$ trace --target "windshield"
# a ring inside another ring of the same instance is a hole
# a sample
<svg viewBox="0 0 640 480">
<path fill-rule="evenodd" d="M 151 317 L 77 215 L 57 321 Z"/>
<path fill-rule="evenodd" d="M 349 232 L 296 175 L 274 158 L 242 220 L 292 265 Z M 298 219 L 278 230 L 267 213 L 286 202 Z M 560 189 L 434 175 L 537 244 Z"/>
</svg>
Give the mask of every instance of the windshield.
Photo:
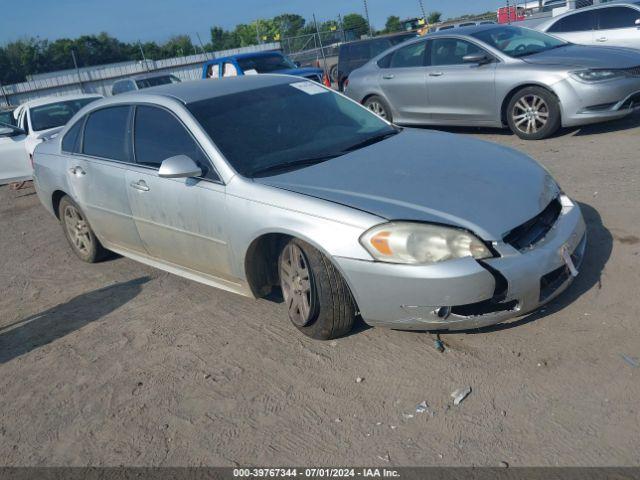
<svg viewBox="0 0 640 480">
<path fill-rule="evenodd" d="M 15 120 L 13 116 L 13 112 L 11 110 L 7 111 L 0 111 L 0 122 L 1 124 L 10 125 L 14 125 L 16 124 Z"/>
<path fill-rule="evenodd" d="M 237 172 L 246 177 L 264 176 L 270 172 L 276 173 L 279 167 L 299 168 L 338 156 L 385 137 L 396 133 L 397 129 L 357 104 L 323 87 L 307 81 L 272 86 L 204 100 L 187 105 L 188 108 Z"/>
<path fill-rule="evenodd" d="M 298 67 L 289 59 L 279 54 L 273 54 L 273 55 L 244 58 L 238 58 L 237 62 L 244 73 L 250 70 L 254 70 L 259 73 L 267 73 L 280 70 L 293 69 Z"/>
<path fill-rule="evenodd" d="M 157 86 L 171 84 L 175 83 L 179 83 L 182 81 L 173 75 L 168 75 L 164 76 L 153 77 L 136 80 L 136 84 L 139 89 L 143 89 Z"/>
<path fill-rule="evenodd" d="M 546 34 L 525 28 L 509 26 L 504 26 L 481 31 L 472 34 L 472 36 L 499 50 L 503 53 L 511 57 L 517 58 L 542 52 L 567 45 L 568 43 Z"/>
<path fill-rule="evenodd" d="M 33 131 L 40 131 L 58 127 L 65 125 L 78 111 L 86 105 L 102 97 L 90 97 L 85 98 L 55 103 L 30 108 L 30 118 Z"/>
</svg>

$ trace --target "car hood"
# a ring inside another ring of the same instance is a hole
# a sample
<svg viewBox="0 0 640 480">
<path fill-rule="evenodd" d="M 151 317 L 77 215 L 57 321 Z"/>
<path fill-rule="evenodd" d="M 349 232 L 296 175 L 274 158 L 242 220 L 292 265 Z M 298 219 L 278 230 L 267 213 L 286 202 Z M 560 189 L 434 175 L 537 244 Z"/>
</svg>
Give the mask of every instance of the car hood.
<svg viewBox="0 0 640 480">
<path fill-rule="evenodd" d="M 621 69 L 640 66 L 640 51 L 632 49 L 617 47 L 569 45 L 568 46 L 550 50 L 520 58 L 524 61 L 530 64 L 547 65 L 560 65 L 573 67 L 592 68 L 610 68 Z"/>
<path fill-rule="evenodd" d="M 323 71 L 321 69 L 308 67 L 306 68 L 286 69 L 277 71 L 272 73 L 274 73 L 291 75 L 298 76 L 323 75 Z"/>
<path fill-rule="evenodd" d="M 409 129 L 404 129 L 401 133 L 378 143 L 316 165 L 274 176 L 254 179 L 259 183 L 345 205 L 390 220 L 404 220 L 446 224 L 464 228 L 474 232 L 485 240 L 498 240 L 511 230 L 537 215 L 559 194 L 558 186 L 545 169 L 524 154 L 494 144 L 447 133 Z"/>
</svg>

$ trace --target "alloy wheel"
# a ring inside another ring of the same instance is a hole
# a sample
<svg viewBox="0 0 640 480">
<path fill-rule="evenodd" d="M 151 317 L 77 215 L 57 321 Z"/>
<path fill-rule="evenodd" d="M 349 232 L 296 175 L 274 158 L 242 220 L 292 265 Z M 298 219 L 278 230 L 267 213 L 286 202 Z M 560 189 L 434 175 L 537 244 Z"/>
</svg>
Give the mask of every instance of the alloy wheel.
<svg viewBox="0 0 640 480">
<path fill-rule="evenodd" d="M 77 208 L 72 205 L 67 205 L 64 209 L 64 223 L 70 239 L 74 247 L 81 255 L 87 255 L 90 253 L 93 246 L 93 241 L 89 227 L 86 221 Z"/>
<path fill-rule="evenodd" d="M 380 102 L 376 101 L 372 101 L 367 105 L 369 109 L 370 110 L 374 113 L 380 117 L 385 119 L 387 118 L 387 114 L 386 110 L 382 104 Z"/>
<path fill-rule="evenodd" d="M 280 259 L 279 270 L 283 295 L 291 321 L 296 325 L 300 327 L 306 326 L 310 321 L 316 296 L 307 259 L 301 249 L 297 245 L 290 243 L 285 248 Z"/>
<path fill-rule="evenodd" d="M 520 131 L 526 134 L 533 134 L 544 128 L 549 120 L 549 108 L 544 99 L 536 95 L 525 95 L 518 100 L 513 107 L 512 116 L 515 127 Z"/>
</svg>

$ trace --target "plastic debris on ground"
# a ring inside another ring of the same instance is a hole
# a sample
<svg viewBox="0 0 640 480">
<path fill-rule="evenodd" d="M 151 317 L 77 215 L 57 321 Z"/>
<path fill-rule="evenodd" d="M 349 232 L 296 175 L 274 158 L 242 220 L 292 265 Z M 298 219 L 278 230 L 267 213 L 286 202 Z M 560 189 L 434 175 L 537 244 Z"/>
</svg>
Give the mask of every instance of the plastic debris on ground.
<svg viewBox="0 0 640 480">
<path fill-rule="evenodd" d="M 467 386 L 467 387 L 460 388 L 451 393 L 451 396 L 454 400 L 454 405 L 458 405 L 472 392 L 471 387 Z"/>
<path fill-rule="evenodd" d="M 629 365 L 632 367 L 637 368 L 640 366 L 640 359 L 637 357 L 632 357 L 628 355 L 622 354 L 621 356 L 624 361 Z"/>
</svg>

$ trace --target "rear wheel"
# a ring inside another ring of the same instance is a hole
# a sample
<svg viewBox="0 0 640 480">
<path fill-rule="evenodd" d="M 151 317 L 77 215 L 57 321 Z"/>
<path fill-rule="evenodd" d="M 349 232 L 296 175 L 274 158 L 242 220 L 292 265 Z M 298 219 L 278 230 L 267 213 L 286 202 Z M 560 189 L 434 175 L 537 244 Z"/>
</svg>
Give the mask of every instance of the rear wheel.
<svg viewBox="0 0 640 480">
<path fill-rule="evenodd" d="M 364 103 L 364 106 L 380 117 L 388 121 L 389 122 L 393 122 L 392 117 L 391 110 L 385 100 L 378 96 L 374 95 L 366 99 Z"/>
<path fill-rule="evenodd" d="M 307 243 L 297 239 L 292 239 L 284 247 L 280 255 L 278 264 L 280 280 L 284 299 L 290 321 L 304 334 L 315 339 L 326 340 L 343 336 L 352 329 L 355 319 L 355 305 L 347 284 L 331 262 L 320 252 Z"/>
<path fill-rule="evenodd" d="M 96 237 L 79 206 L 69 197 L 66 196 L 61 199 L 59 206 L 59 217 L 66 237 L 74 253 L 82 260 L 89 263 L 94 263 L 104 258 L 107 252 Z"/>
<path fill-rule="evenodd" d="M 510 129 L 519 137 L 526 140 L 538 140 L 546 138 L 557 132 L 561 124 L 560 106 L 557 98 L 550 92 L 540 87 L 528 87 L 521 90 L 514 95 L 507 108 L 507 119 Z"/>
</svg>

